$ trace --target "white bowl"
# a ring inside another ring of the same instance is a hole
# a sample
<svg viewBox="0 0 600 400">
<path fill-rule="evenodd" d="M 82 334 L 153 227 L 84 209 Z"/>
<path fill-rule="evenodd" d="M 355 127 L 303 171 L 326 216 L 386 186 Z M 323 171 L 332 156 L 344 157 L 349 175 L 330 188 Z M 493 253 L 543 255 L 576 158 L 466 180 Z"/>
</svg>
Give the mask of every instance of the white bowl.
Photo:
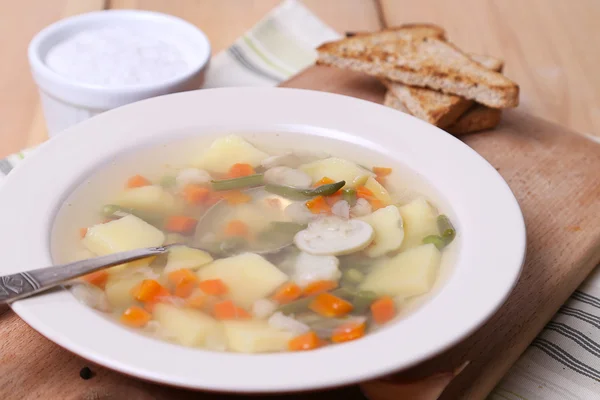
<svg viewBox="0 0 600 400">
<path fill-rule="evenodd" d="M 338 95 L 294 89 L 256 88 L 227 88 L 183 93 L 151 99 L 110 111 L 79 124 L 44 145 L 10 174 L 0 192 L 0 241 L 3 245 L 2 275 L 51 264 L 50 235 L 56 214 L 70 192 L 103 164 L 108 166 L 118 153 L 152 143 L 169 141 L 177 137 L 235 131 L 249 132 L 280 131 L 280 138 L 293 137 L 297 146 L 318 145 L 321 137 L 359 145 L 390 160 L 410 166 L 441 193 L 459 233 L 457 258 L 454 269 L 439 292 L 415 313 L 357 341 L 309 352 L 250 355 L 211 352 L 182 347 L 143 336 L 105 318 L 80 303 L 67 291 L 59 290 L 13 303 L 13 310 L 32 327 L 57 344 L 98 364 L 147 380 L 191 388 L 241 392 L 278 392 L 322 388 L 365 380 L 411 366 L 453 345 L 482 325 L 503 303 L 518 279 L 525 256 L 525 226 L 517 201 L 496 170 L 466 145 L 439 129 L 410 116 L 376 104 Z"/>
<path fill-rule="evenodd" d="M 211 52 L 210 42 L 204 33 L 193 25 L 177 17 L 155 12 L 135 10 L 106 10 L 83 14 L 61 20 L 40 31 L 31 41 L 28 51 L 28 57 L 33 77 L 39 88 L 44 112 L 50 136 L 60 132 L 68 127 L 107 110 L 140 100 L 156 96 L 201 88 L 204 81 L 205 72 L 209 63 Z M 151 84 L 120 87 L 105 87 L 74 81 L 57 73 L 46 65 L 45 60 L 47 53 L 53 46 L 71 36 L 85 30 L 119 26 L 134 27 L 143 32 L 153 32 L 173 40 L 188 60 L 189 66 L 186 72 L 170 79 Z"/>
</svg>

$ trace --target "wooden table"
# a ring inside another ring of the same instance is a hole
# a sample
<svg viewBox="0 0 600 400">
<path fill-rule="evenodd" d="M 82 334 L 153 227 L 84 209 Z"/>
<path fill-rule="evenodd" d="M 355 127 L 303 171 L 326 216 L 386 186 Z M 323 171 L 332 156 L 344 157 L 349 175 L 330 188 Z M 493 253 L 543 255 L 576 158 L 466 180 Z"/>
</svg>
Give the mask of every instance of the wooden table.
<svg viewBox="0 0 600 400">
<path fill-rule="evenodd" d="M 430 22 L 439 24 L 449 31 L 449 38 L 466 50 L 498 56 L 506 60 L 506 74 L 520 84 L 522 89 L 522 109 L 580 132 L 600 136 L 600 75 L 597 67 L 600 63 L 600 49 L 592 44 L 592 38 L 600 38 L 600 2 L 596 0 L 453 0 L 304 0 L 305 4 L 327 23 L 340 32 L 375 29 L 407 22 Z M 2 61 L 0 67 L 0 157 L 45 140 L 46 134 L 35 85 L 30 75 L 26 53 L 28 41 L 43 27 L 62 18 L 84 12 L 109 8 L 133 8 L 153 10 L 177 15 L 201 27 L 210 38 L 215 53 L 221 51 L 277 4 L 279 0 L 22 0 L 0 2 L 0 53 Z"/>
<path fill-rule="evenodd" d="M 469 51 L 492 54 L 504 58 L 507 63 L 506 73 L 522 85 L 522 109 L 569 126 L 573 129 L 594 134 L 600 138 L 600 96 L 600 78 L 591 64 L 600 57 L 598 52 L 587 53 L 583 46 L 600 33 L 593 25 L 600 14 L 600 4 L 593 0 L 579 0 L 567 7 L 567 0 L 531 0 L 525 3 L 514 0 L 468 0 L 449 2 L 441 0 L 414 1 L 406 0 L 305 0 L 306 4 L 324 20 L 340 31 L 367 30 L 407 22 L 434 22 L 446 27 L 452 40 Z M 0 118 L 0 156 L 40 142 L 45 138 L 44 122 L 40 112 L 35 87 L 29 75 L 26 58 L 26 44 L 36 31 L 55 20 L 81 12 L 105 8 L 142 8 L 172 13 L 194 22 L 207 32 L 217 52 L 225 47 L 276 4 L 278 0 L 114 0 L 110 1 L 94 0 L 22 0 L 17 3 L 0 2 L 0 33 L 4 39 L 0 44 L 2 79 Z M 21 331 L 23 324 L 8 308 L 0 308 L 0 320 L 11 338 L 24 346 L 3 347 L 4 342 L 0 340 L 0 398 L 44 398 L 55 376 L 76 374 L 84 364 L 76 357 L 65 358 L 63 363 L 49 362 L 60 348 L 49 344 L 33 331 L 17 335 L 10 334 Z M 102 370 L 93 382 L 98 391 L 85 391 L 93 398 L 107 398 L 106 386 L 123 398 L 149 399 L 148 391 L 141 391 L 142 382 Z M 78 380 L 74 385 L 52 386 L 53 394 L 66 399 L 75 399 L 74 394 L 81 393 L 86 381 Z M 35 376 L 11 373 L 2 367 L 16 361 L 25 370 L 37 371 Z M 153 384 L 152 398 L 166 399 L 170 396 L 167 388 Z M 37 365 L 27 366 L 31 362 L 24 350 L 36 352 Z M 189 393 L 189 398 L 196 398 L 195 393 Z"/>
</svg>

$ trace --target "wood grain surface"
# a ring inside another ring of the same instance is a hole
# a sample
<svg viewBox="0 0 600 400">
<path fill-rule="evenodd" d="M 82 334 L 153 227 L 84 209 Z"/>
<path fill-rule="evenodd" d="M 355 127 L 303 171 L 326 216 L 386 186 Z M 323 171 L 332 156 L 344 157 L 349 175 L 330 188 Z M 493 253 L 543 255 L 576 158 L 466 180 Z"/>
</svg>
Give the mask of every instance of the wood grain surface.
<svg viewBox="0 0 600 400">
<path fill-rule="evenodd" d="M 340 32 L 375 29 L 385 24 L 391 25 L 409 22 L 431 22 L 441 24 L 449 33 L 450 39 L 466 50 L 500 56 L 506 60 L 506 73 L 522 86 L 522 109 L 575 130 L 600 137 L 600 75 L 597 71 L 600 60 L 600 49 L 589 44 L 600 35 L 600 3 L 596 0 L 453 0 L 304 0 L 305 4 L 327 23 Z M 46 132 L 35 85 L 29 72 L 26 53 L 27 44 L 38 30 L 57 20 L 76 13 L 105 8 L 132 8 L 154 10 L 179 16 L 197 25 L 207 33 L 216 52 L 225 48 L 237 37 L 251 27 L 276 4 L 278 0 L 31 0 L 10 1 L 0 1 L 0 36 L 6 39 L 0 41 L 0 52 L 3 62 L 0 69 L 0 157 L 46 140 Z"/>
<path fill-rule="evenodd" d="M 507 306 L 469 340 L 442 356 L 405 376 L 422 377 L 442 367 L 454 367 L 469 358 L 472 362 L 445 391 L 444 399 L 481 399 L 491 389 L 550 317 L 584 278 L 599 259 L 600 228 L 600 184 L 596 171 L 600 170 L 599 148 L 589 141 L 557 126 L 532 117 L 520 111 L 508 112 L 498 130 L 467 137 L 466 141 L 494 165 L 510 184 L 524 210 L 529 230 L 529 253 L 527 265 L 518 287 Z M 305 0 L 306 4 L 320 17 L 339 31 L 375 30 L 382 25 L 421 21 L 439 23 L 447 29 L 451 40 L 467 50 L 503 57 L 507 64 L 507 74 L 522 86 L 523 102 L 521 109 L 585 132 L 600 136 L 600 76 L 597 72 L 600 51 L 588 43 L 599 34 L 600 3 L 593 0 L 530 0 L 461 1 L 425 0 L 418 2 L 407 0 Z M 0 1 L 0 35 L 11 40 L 0 41 L 0 54 L 5 61 L 0 66 L 0 157 L 45 139 L 43 118 L 40 113 L 36 90 L 27 68 L 26 45 L 35 32 L 51 22 L 72 14 L 105 7 L 150 9 L 178 15 L 198 25 L 208 34 L 216 51 L 223 49 L 276 4 L 277 0 L 112 0 L 22 0 L 18 2 Z M 7 308 L 0 310 L 0 399 L 184 399 L 239 398 L 178 390 L 147 383 L 94 366 L 95 378 L 86 381 L 79 378 L 79 369 L 90 363 L 61 349 L 30 329 Z M 328 69 L 313 69 L 288 84 L 342 93 L 379 101 L 383 89 L 364 77 Z M 312 395 L 285 396 L 281 399 L 362 399 L 356 387 Z M 392 381 L 366 387 L 375 392 L 383 386 L 387 395 L 396 393 L 389 390 Z"/>
</svg>

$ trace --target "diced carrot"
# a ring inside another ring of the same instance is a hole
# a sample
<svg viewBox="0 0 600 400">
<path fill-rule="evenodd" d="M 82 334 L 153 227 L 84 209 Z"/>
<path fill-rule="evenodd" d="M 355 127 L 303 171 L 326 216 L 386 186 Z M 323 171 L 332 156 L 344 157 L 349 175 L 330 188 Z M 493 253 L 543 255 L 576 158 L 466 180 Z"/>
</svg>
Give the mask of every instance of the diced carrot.
<svg viewBox="0 0 600 400">
<path fill-rule="evenodd" d="M 321 280 L 315 281 L 310 283 L 305 287 L 303 292 L 303 296 L 309 296 L 318 294 L 326 292 L 336 288 L 338 286 L 337 282 L 330 280 Z"/>
<path fill-rule="evenodd" d="M 225 235 L 231 237 L 245 237 L 249 235 L 249 229 L 247 224 L 240 220 L 232 220 L 225 226 L 224 231 Z"/>
<path fill-rule="evenodd" d="M 273 300 L 274 300 L 280 304 L 286 304 L 291 302 L 295 300 L 300 297 L 302 293 L 302 289 L 296 284 L 291 282 L 285 284 L 278 289 L 273 296 Z"/>
<path fill-rule="evenodd" d="M 356 188 L 357 196 L 359 198 L 365 198 L 363 199 L 369 200 L 375 197 L 372 191 L 364 186 L 360 186 Z"/>
<path fill-rule="evenodd" d="M 380 200 L 375 198 L 371 198 L 373 199 L 368 200 L 370 204 L 373 211 L 377 210 L 384 207 L 385 206 L 383 202 Z"/>
<path fill-rule="evenodd" d="M 156 298 L 170 295 L 169 291 L 161 285 L 158 281 L 151 279 L 145 279 L 138 285 L 132 290 L 132 294 L 135 299 L 142 302 L 151 301 Z"/>
<path fill-rule="evenodd" d="M 325 317 L 339 317 L 345 315 L 350 312 L 353 308 L 352 304 L 347 301 L 329 293 L 322 293 L 317 295 L 315 299 L 310 302 L 309 309 Z"/>
<path fill-rule="evenodd" d="M 186 268 L 182 268 L 171 272 L 168 275 L 168 280 L 175 285 L 186 282 L 197 282 L 198 280 L 197 276 L 190 270 Z"/>
<path fill-rule="evenodd" d="M 373 172 L 378 176 L 376 177 L 384 177 L 389 176 L 392 172 L 392 168 L 384 167 L 374 167 L 372 168 Z"/>
<path fill-rule="evenodd" d="M 238 190 L 233 190 L 229 191 L 225 191 L 220 194 L 221 198 L 227 201 L 228 204 L 233 205 L 248 203 L 252 200 L 251 196 L 245 193 Z"/>
<path fill-rule="evenodd" d="M 305 203 L 307 208 L 314 214 L 325 214 L 331 212 L 331 208 L 323 196 L 318 196 L 310 200 Z"/>
<path fill-rule="evenodd" d="M 181 269 L 172 272 L 168 274 L 169 281 L 175 285 L 174 295 L 178 297 L 185 298 L 189 296 L 197 286 L 198 280 L 197 276 L 193 272 L 188 269 Z"/>
<path fill-rule="evenodd" d="M 362 198 L 368 201 L 370 204 L 373 210 L 376 210 L 380 208 L 384 207 L 384 203 L 381 200 L 377 199 L 371 190 L 363 186 L 361 186 L 356 189 L 357 191 L 357 196 L 358 198 Z"/>
<path fill-rule="evenodd" d="M 364 322 L 360 323 L 356 322 L 348 322 L 337 327 L 334 331 L 331 338 L 332 342 L 337 343 L 345 342 L 357 339 L 365 335 L 365 331 L 366 325 Z"/>
<path fill-rule="evenodd" d="M 389 321 L 394 318 L 396 312 L 395 308 L 395 304 L 392 298 L 388 296 L 384 296 L 373 302 L 370 307 L 373 319 L 377 324 L 383 324 Z"/>
<path fill-rule="evenodd" d="M 193 218 L 181 215 L 168 217 L 165 226 L 165 230 L 171 232 L 184 234 L 184 235 L 193 233 L 196 227 L 198 221 Z"/>
<path fill-rule="evenodd" d="M 238 307 L 230 300 L 226 300 L 215 304 L 213 308 L 213 313 L 215 317 L 220 320 L 243 319 L 247 319 L 251 317 L 247 311 L 242 308 Z"/>
<path fill-rule="evenodd" d="M 198 285 L 201 290 L 206 294 L 216 296 L 228 293 L 228 289 L 224 282 L 220 279 L 210 279 L 206 280 L 200 281 Z"/>
<path fill-rule="evenodd" d="M 94 285 L 103 289 L 104 288 L 109 276 L 108 272 L 104 270 L 100 270 L 83 276 L 82 277 L 83 280 L 92 285 Z"/>
<path fill-rule="evenodd" d="M 136 175 L 128 179 L 126 184 L 126 188 L 135 188 L 140 187 L 147 186 L 151 185 L 151 182 L 146 178 L 140 175 Z"/>
<path fill-rule="evenodd" d="M 333 194 L 334 195 L 325 196 L 325 200 L 330 207 L 331 207 L 336 203 L 342 199 L 342 196 L 341 191 L 339 191 Z"/>
<path fill-rule="evenodd" d="M 386 177 L 376 176 L 375 180 L 383 186 L 385 187 L 387 183 Z"/>
<path fill-rule="evenodd" d="M 252 175 L 256 173 L 254 169 L 250 164 L 244 163 L 235 163 L 229 170 L 227 176 L 229 178 L 235 178 L 247 176 Z"/>
<path fill-rule="evenodd" d="M 136 306 L 131 306 L 125 310 L 121 316 L 121 322 L 129 326 L 138 328 L 142 327 L 148 323 L 151 319 L 151 314 L 145 310 L 140 307 Z"/>
<path fill-rule="evenodd" d="M 80 232 L 80 237 L 83 238 L 87 235 L 88 228 L 80 228 L 79 234 Z"/>
<path fill-rule="evenodd" d="M 189 307 L 198 309 L 202 309 L 207 305 L 208 301 L 208 296 L 204 294 L 198 293 L 194 294 L 192 293 L 186 300 L 186 305 Z"/>
<path fill-rule="evenodd" d="M 336 182 L 332 179 L 328 177 L 324 177 L 318 181 L 314 184 L 313 183 L 313 187 L 316 187 L 321 186 L 327 184 L 335 183 Z"/>
<path fill-rule="evenodd" d="M 317 336 L 315 332 L 311 331 L 304 334 L 295 337 L 289 341 L 288 345 L 288 349 L 292 351 L 297 351 L 310 350 L 315 349 L 319 347 L 323 344 L 322 340 Z"/>
<path fill-rule="evenodd" d="M 208 188 L 195 184 L 189 184 L 183 187 L 182 194 L 184 199 L 188 204 L 193 205 L 198 205 L 203 203 L 208 196 L 210 192 Z"/>
</svg>

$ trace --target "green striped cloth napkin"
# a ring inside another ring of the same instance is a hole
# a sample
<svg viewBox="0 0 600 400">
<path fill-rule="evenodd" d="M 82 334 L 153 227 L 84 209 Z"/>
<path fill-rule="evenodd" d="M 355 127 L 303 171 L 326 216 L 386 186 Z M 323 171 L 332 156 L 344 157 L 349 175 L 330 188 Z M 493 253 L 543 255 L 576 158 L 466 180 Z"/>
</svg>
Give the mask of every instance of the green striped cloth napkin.
<svg viewBox="0 0 600 400">
<path fill-rule="evenodd" d="M 511 369 L 489 397 L 494 400 L 529 400 L 600 399 L 600 267 L 571 297 Z M 226 50 L 214 57 L 207 75 L 205 87 L 244 86 L 275 86 L 313 63 L 316 57 L 315 48 L 323 42 L 338 39 L 340 35 L 322 22 L 306 8 L 295 0 L 286 0 Z M 0 181 L 7 174 L 35 149 L 28 149 L 0 160 Z"/>
</svg>

